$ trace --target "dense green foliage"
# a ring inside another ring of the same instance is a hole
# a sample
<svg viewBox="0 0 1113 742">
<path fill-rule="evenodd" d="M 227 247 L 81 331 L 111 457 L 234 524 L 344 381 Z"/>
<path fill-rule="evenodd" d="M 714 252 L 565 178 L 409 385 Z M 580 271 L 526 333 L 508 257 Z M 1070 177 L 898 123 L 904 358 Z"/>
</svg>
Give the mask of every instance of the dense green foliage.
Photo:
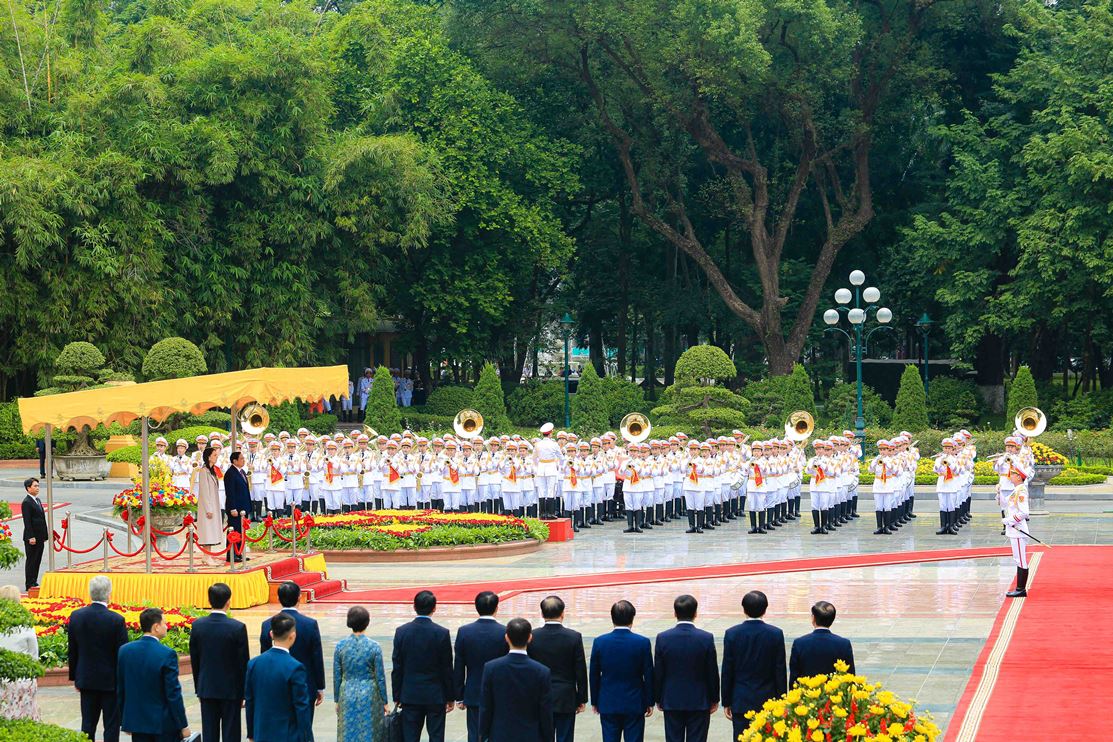
<svg viewBox="0 0 1113 742">
<path fill-rule="evenodd" d="M 0 600 L 0 634 L 22 627 L 29 627 L 33 625 L 33 617 L 29 610 L 16 601 L 10 600 Z"/>
<path fill-rule="evenodd" d="M 587 364 L 579 379 L 577 390 L 571 401 L 571 417 L 572 427 L 580 436 L 595 436 L 607 431 L 610 427 L 610 408 L 603 383 L 592 365 Z"/>
<path fill-rule="evenodd" d="M 31 739 L 37 742 L 87 742 L 88 738 L 81 732 L 68 729 L 52 724 L 27 720 L 20 720 L 0 719 L 0 742 L 26 742 Z"/>
<path fill-rule="evenodd" d="M 455 416 L 460 410 L 471 407 L 473 394 L 471 389 L 467 387 L 445 385 L 437 388 L 430 394 L 422 411 L 430 414 L 444 416 Z"/>
<path fill-rule="evenodd" d="M 509 427 L 510 423 L 507 415 L 503 389 L 500 382 L 494 365 L 490 363 L 485 363 L 472 396 L 472 407 L 484 417 L 485 432 L 501 433 Z"/>
<path fill-rule="evenodd" d="M 564 419 L 564 381 L 554 382 L 530 382 L 514 390 L 507 398 L 508 413 L 512 420 L 521 425 L 539 426 L 548 421 L 559 427 L 563 427 Z"/>
<path fill-rule="evenodd" d="M 0 681 L 7 680 L 16 680 L 41 677 L 44 672 L 42 665 L 24 653 L 0 648 Z"/>
<path fill-rule="evenodd" d="M 195 344 L 181 337 L 172 337 L 161 340 L 153 345 L 142 362 L 142 376 L 148 381 L 189 377 L 205 374 L 207 367 L 204 357 Z"/>
<path fill-rule="evenodd" d="M 829 391 L 825 408 L 825 420 L 832 426 L 842 429 L 853 429 L 857 414 L 856 385 L 851 383 L 841 383 L 833 386 Z M 866 427 L 887 427 L 892 423 L 893 409 L 868 385 L 863 385 L 863 413 Z"/>
<path fill-rule="evenodd" d="M 367 403 L 366 414 L 364 422 L 377 431 L 389 434 L 397 430 L 400 425 L 401 418 L 397 403 L 393 379 L 390 370 L 384 366 L 379 366 L 376 370 Z"/>
<path fill-rule="evenodd" d="M 926 393 L 920 371 L 914 366 L 909 365 L 905 367 L 901 377 L 891 424 L 896 428 L 909 431 L 926 429 L 929 425 Z"/>
<path fill-rule="evenodd" d="M 1012 425 L 1016 412 L 1025 407 L 1039 407 L 1039 402 L 1034 380 L 1029 367 L 1021 365 L 1008 388 L 1006 414 L 1006 425 Z"/>
<path fill-rule="evenodd" d="M 950 377 L 940 377 L 931 380 L 927 400 L 929 423 L 931 427 L 957 429 L 972 426 L 982 411 L 976 387 L 971 381 L 957 379 Z"/>
</svg>

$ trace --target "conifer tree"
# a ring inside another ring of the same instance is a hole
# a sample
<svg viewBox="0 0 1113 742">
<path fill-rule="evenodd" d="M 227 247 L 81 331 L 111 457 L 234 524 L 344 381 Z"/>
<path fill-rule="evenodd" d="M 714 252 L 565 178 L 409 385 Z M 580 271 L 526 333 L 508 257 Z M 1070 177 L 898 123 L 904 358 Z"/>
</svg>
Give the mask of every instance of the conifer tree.
<svg viewBox="0 0 1113 742">
<path fill-rule="evenodd" d="M 923 383 L 918 367 L 909 363 L 902 374 L 898 391 L 892 423 L 894 428 L 915 431 L 926 430 L 929 426 L 926 395 Z"/>
</svg>

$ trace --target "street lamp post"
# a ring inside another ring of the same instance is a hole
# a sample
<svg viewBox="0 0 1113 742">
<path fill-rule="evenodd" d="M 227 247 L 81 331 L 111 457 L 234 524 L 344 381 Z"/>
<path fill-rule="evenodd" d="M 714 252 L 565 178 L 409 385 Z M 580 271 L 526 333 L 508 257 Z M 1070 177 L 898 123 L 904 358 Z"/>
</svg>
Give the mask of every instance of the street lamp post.
<svg viewBox="0 0 1113 742">
<path fill-rule="evenodd" d="M 926 311 L 922 315 L 915 325 L 923 338 L 923 360 L 924 366 L 923 370 L 925 394 L 929 392 L 929 348 L 928 339 L 931 328 L 934 323 Z"/>
<path fill-rule="evenodd" d="M 876 303 L 880 300 L 880 291 L 875 287 L 860 288 L 865 282 L 865 274 L 859 270 L 853 270 L 848 278 L 855 289 L 840 288 L 835 293 L 835 299 L 839 306 L 825 311 L 823 317 L 824 322 L 829 326 L 824 332 L 839 332 L 846 336 L 855 357 L 857 384 L 857 415 L 855 421 L 856 435 L 864 458 L 865 427 L 863 401 L 862 359 L 867 350 L 868 341 L 875 331 L 892 328 L 887 325 L 892 319 L 892 311 L 885 307 L 877 307 Z M 875 312 L 875 318 L 879 324 L 863 336 L 863 329 L 870 310 Z M 837 326 L 841 318 L 840 312 L 845 312 L 853 330 L 853 335 Z M 848 306 L 853 299 L 853 306 Z M 863 300 L 866 306 L 862 306 Z"/>
<path fill-rule="evenodd" d="M 573 324 L 573 319 L 569 312 L 565 312 L 560 322 L 562 329 L 564 345 L 564 367 L 563 371 L 564 379 L 564 426 L 566 429 L 571 427 L 570 408 L 570 335 Z"/>
</svg>

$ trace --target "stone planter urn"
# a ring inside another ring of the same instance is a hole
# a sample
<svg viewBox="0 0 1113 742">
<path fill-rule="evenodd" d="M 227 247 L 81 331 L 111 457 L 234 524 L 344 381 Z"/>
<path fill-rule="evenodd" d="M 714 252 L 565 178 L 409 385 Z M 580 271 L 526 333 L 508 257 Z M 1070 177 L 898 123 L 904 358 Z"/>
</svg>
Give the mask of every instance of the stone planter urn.
<svg viewBox="0 0 1113 742">
<path fill-rule="evenodd" d="M 1062 472 L 1064 466 L 1057 464 L 1036 464 L 1035 472 L 1029 484 L 1029 509 L 1031 515 L 1045 515 L 1049 514 L 1045 506 L 1045 486 L 1049 481 Z"/>
<path fill-rule="evenodd" d="M 180 512 L 172 513 L 160 513 L 152 512 L 151 519 L 152 529 L 168 532 L 177 530 L 182 527 L 184 519 L 184 513 Z M 181 543 L 178 536 L 167 537 L 155 534 L 155 543 L 161 552 L 170 554 L 177 551 L 180 547 Z"/>
<path fill-rule="evenodd" d="M 97 450 L 89 443 L 88 436 L 89 428 L 85 425 L 80 432 L 72 449 L 66 455 L 54 455 L 53 460 L 54 469 L 60 479 L 72 481 L 77 480 L 93 481 L 107 478 L 111 468 L 105 454 Z"/>
</svg>

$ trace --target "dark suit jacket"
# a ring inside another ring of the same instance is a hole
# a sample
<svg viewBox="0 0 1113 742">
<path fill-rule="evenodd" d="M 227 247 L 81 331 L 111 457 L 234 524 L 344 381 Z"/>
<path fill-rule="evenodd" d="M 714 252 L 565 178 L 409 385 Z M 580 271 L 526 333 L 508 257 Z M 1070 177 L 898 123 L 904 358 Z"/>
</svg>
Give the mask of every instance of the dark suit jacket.
<svg viewBox="0 0 1113 742">
<path fill-rule="evenodd" d="M 786 692 L 786 671 L 785 648 L 783 631 L 760 620 L 748 620 L 728 629 L 724 638 L 724 649 L 722 669 L 722 707 L 730 708 L 739 719 L 747 711 L 760 709 L 766 700 L 777 697 Z"/>
<path fill-rule="evenodd" d="M 589 671 L 591 702 L 602 714 L 641 714 L 654 705 L 654 671 L 650 640 L 627 629 L 616 628 L 610 633 L 597 637 L 593 643 L 590 660 Z"/>
<path fill-rule="evenodd" d="M 302 614 L 294 609 L 282 609 L 295 618 L 296 639 L 289 653 L 305 667 L 308 677 L 310 696 L 315 698 L 317 691 L 322 691 L 325 687 L 325 678 L 321 637 L 317 621 Z M 266 619 L 262 624 L 260 641 L 261 653 L 266 651 L 272 647 L 270 635 L 271 619 Z"/>
<path fill-rule="evenodd" d="M 225 511 L 237 510 L 241 513 L 239 517 L 243 518 L 243 511 L 251 512 L 252 504 L 246 474 L 233 465 L 226 474 L 224 479 L 225 489 Z"/>
<path fill-rule="evenodd" d="M 580 633 L 556 623 L 543 625 L 533 632 L 531 642 L 528 647 L 529 656 L 550 669 L 554 713 L 566 714 L 575 712 L 578 706 L 588 704 L 587 669 L 582 637 Z"/>
<path fill-rule="evenodd" d="M 193 624 L 190 635 L 189 648 L 196 693 L 199 698 L 206 699 L 240 700 L 244 699 L 244 680 L 249 657 L 248 639 L 246 626 L 241 622 L 221 613 L 213 613 L 197 619 Z"/>
<path fill-rule="evenodd" d="M 701 711 L 708 710 L 719 702 L 720 683 L 716 648 L 713 635 L 688 623 L 678 623 L 676 627 L 662 632 L 656 636 L 653 674 L 655 679 L 655 698 L 657 703 L 664 711 Z"/>
<path fill-rule="evenodd" d="M 418 616 L 412 621 L 397 628 L 394 636 L 392 658 L 392 694 L 396 702 L 403 704 L 420 704 L 429 705 L 446 704 L 454 701 L 452 646 L 448 629 L 434 623 L 430 618 Z"/>
<path fill-rule="evenodd" d="M 478 706 L 480 702 L 481 686 L 484 665 L 489 661 L 508 654 L 508 646 L 505 639 L 505 626 L 492 619 L 479 619 L 472 623 L 460 627 L 457 632 L 455 646 L 454 677 L 454 698 L 468 706 Z"/>
<path fill-rule="evenodd" d="M 553 713 L 551 701 L 550 669 L 522 654 L 510 654 L 492 660 L 485 665 L 482 678 L 480 714 L 480 738 L 492 742 L 551 742 L 554 737 Z"/>
<path fill-rule="evenodd" d="M 179 679 L 178 659 L 176 653 L 151 636 L 144 636 L 121 647 L 118 654 L 117 675 L 117 700 L 123 730 L 130 733 L 180 736 L 180 731 L 188 726 Z"/>
<path fill-rule="evenodd" d="M 251 660 L 247 666 L 245 685 L 245 702 L 247 737 L 255 742 L 309 742 L 312 738 L 312 705 L 305 667 L 288 652 L 273 647 Z"/>
<path fill-rule="evenodd" d="M 25 543 L 34 537 L 37 541 L 37 545 L 48 545 L 48 526 L 44 507 L 28 493 L 21 504 L 21 513 L 24 527 L 23 538 Z"/>
<path fill-rule="evenodd" d="M 798 638 L 793 642 L 790 659 L 789 687 L 793 685 L 798 678 L 833 673 L 835 660 L 842 660 L 848 664 L 850 674 L 855 672 L 852 647 L 851 642 L 847 639 L 834 634 L 828 628 L 816 628 L 812 633 Z"/>
<path fill-rule="evenodd" d="M 69 678 L 79 690 L 93 690 L 115 693 L 117 685 L 117 659 L 120 648 L 128 643 L 128 632 L 123 617 L 96 602 L 72 612 L 68 628 L 68 654 Z"/>
</svg>

